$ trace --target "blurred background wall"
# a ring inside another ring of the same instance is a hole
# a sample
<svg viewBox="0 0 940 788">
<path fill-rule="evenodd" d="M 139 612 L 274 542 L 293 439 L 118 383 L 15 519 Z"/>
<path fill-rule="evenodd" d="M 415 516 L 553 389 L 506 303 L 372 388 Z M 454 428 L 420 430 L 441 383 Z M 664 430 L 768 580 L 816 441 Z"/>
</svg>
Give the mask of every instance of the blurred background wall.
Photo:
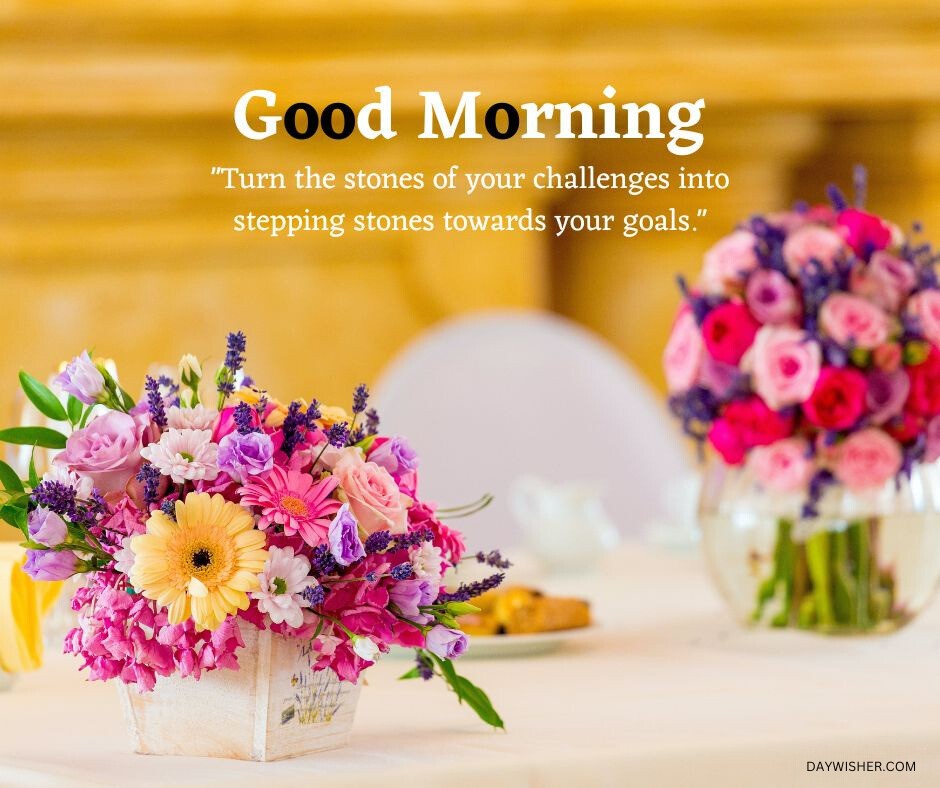
<svg viewBox="0 0 940 788">
<path fill-rule="evenodd" d="M 124 378 L 136 382 L 149 358 L 173 363 L 184 350 L 219 358 L 225 332 L 240 327 L 249 335 L 249 371 L 276 392 L 345 402 L 354 383 L 375 377 L 393 354 L 425 327 L 449 316 L 488 307 L 542 307 L 569 316 L 601 334 L 660 388 L 659 356 L 676 302 L 673 273 L 694 272 L 707 245 L 752 211 L 785 207 L 798 197 L 818 199 L 831 179 L 849 185 L 852 163 L 865 162 L 871 171 L 870 205 L 906 226 L 915 218 L 940 231 L 940 5 L 932 1 L 644 2 L 604 0 L 553 2 L 476 0 L 321 3 L 304 0 L 131 3 L 8 0 L 0 6 L 0 378 L 0 413 L 11 414 L 15 370 L 24 366 L 40 376 L 84 345 L 119 361 Z M 318 169 L 431 170 L 456 162 L 476 171 L 591 165 L 614 170 L 725 169 L 733 179 L 727 192 L 631 196 L 608 192 L 506 192 L 469 200 L 434 193 L 227 193 L 209 173 L 211 165 L 288 169 L 308 164 Z M 671 157 L 661 141 L 417 141 L 421 90 L 483 91 L 482 101 L 599 101 L 607 83 L 616 86 L 619 99 L 668 103 L 705 97 L 704 148 L 693 157 Z M 252 208 L 401 212 L 560 210 L 568 212 L 656 212 L 672 205 L 710 210 L 698 233 L 622 237 L 617 233 L 555 239 L 549 234 L 400 234 L 271 240 L 232 233 L 231 215 Z M 249 88 L 275 89 L 283 106 L 292 101 L 365 103 L 381 83 L 394 86 L 395 141 L 245 140 L 232 127 L 233 102 Z"/>
</svg>

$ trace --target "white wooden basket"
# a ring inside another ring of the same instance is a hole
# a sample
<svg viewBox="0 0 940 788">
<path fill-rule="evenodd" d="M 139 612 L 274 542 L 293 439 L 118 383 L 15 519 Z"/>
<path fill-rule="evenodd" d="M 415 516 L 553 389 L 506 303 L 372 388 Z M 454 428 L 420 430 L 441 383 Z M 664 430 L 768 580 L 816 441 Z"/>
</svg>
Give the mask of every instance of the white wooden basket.
<svg viewBox="0 0 940 788">
<path fill-rule="evenodd" d="M 313 672 L 314 657 L 307 640 L 286 638 L 245 624 L 241 628 L 246 647 L 238 651 L 239 671 L 220 669 L 203 674 L 199 681 L 177 677 L 159 677 L 152 693 L 139 694 L 133 686 L 119 684 L 122 705 L 136 753 L 191 755 L 263 761 L 281 759 L 344 746 L 348 743 L 360 687 L 340 680 L 329 670 Z"/>
</svg>

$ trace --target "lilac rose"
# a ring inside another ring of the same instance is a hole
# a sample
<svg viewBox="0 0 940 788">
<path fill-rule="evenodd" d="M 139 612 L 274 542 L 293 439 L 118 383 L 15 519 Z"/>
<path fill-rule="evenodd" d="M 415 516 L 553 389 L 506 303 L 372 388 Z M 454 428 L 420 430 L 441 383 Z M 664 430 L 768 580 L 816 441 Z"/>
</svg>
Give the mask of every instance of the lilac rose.
<svg viewBox="0 0 940 788">
<path fill-rule="evenodd" d="M 44 581 L 52 581 L 65 580 L 76 573 L 78 566 L 78 559 L 75 553 L 71 551 L 37 550 L 27 550 L 27 559 L 23 569 L 27 574 L 35 580 Z"/>
<path fill-rule="evenodd" d="M 123 490 L 140 465 L 140 446 L 144 423 L 124 413 L 111 411 L 93 420 L 86 428 L 77 430 L 68 438 L 65 450 L 56 459 L 81 476 L 90 478 L 101 493 L 105 493 Z"/>
<path fill-rule="evenodd" d="M 60 516 L 48 508 L 40 506 L 31 512 L 28 517 L 28 531 L 32 541 L 49 547 L 55 547 L 65 541 L 68 535 L 67 526 Z"/>
<path fill-rule="evenodd" d="M 261 474 L 271 470 L 273 464 L 274 446 L 270 436 L 261 432 L 254 432 L 243 434 L 232 432 L 220 439 L 218 457 L 219 469 L 241 483 L 247 483 L 249 476 Z"/>
<path fill-rule="evenodd" d="M 799 294 L 787 276 L 776 270 L 770 269 L 760 269 L 752 274 L 748 281 L 746 291 L 746 302 L 751 313 L 760 323 L 780 325 L 795 324 L 800 320 L 802 308 Z"/>
<path fill-rule="evenodd" d="M 907 399 L 910 389 L 910 380 L 905 370 L 897 370 L 891 373 L 876 370 L 868 374 L 868 386 L 866 394 L 866 405 L 871 412 L 870 419 L 873 424 L 880 425 L 901 413 Z"/>
<path fill-rule="evenodd" d="M 72 395 L 85 404 L 90 405 L 99 401 L 105 390 L 105 379 L 101 372 L 94 363 L 86 350 L 67 364 L 66 368 L 55 380 L 64 392 Z"/>
<path fill-rule="evenodd" d="M 358 534 L 358 522 L 347 504 L 342 505 L 329 526 L 328 537 L 331 554 L 340 565 L 347 566 L 353 562 L 365 556 L 365 550 Z"/>
<path fill-rule="evenodd" d="M 426 634 L 426 648 L 441 659 L 455 659 L 461 656 L 466 650 L 468 646 L 468 641 L 466 636 L 463 632 L 440 625 L 436 625 Z"/>
<path fill-rule="evenodd" d="M 420 612 L 420 607 L 431 604 L 438 595 L 438 586 L 425 579 L 412 579 L 398 582 L 389 590 L 390 601 L 395 604 L 404 617 L 416 623 L 424 624 L 429 621 L 430 617 Z"/>
</svg>

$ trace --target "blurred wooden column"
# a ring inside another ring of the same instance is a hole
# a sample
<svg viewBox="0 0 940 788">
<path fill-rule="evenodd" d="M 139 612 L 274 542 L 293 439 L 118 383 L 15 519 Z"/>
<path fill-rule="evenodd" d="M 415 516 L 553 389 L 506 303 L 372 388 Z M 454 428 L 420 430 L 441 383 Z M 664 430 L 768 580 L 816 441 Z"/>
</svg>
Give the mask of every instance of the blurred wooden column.
<svg viewBox="0 0 940 788">
<path fill-rule="evenodd" d="M 668 213 L 670 208 L 690 215 L 697 232 L 650 232 L 625 239 L 619 231 L 573 236 L 561 242 L 553 266 L 557 310 L 575 317 L 609 339 L 640 368 L 659 371 L 659 356 L 666 340 L 679 294 L 672 273 L 682 273 L 694 282 L 705 249 L 750 214 L 789 208 L 793 168 L 815 150 L 821 138 L 821 125 L 813 115 L 801 113 L 754 113 L 721 108 L 711 110 L 704 147 L 693 157 L 676 157 L 663 150 L 634 153 L 622 142 L 585 149 L 583 161 L 602 169 L 670 172 L 673 185 L 668 191 L 650 191 L 636 197 L 614 192 L 573 193 L 563 207 L 566 212 L 611 213 Z M 682 166 L 689 172 L 727 172 L 732 180 L 728 190 L 677 190 L 677 173 Z M 707 208 L 705 219 L 694 218 L 698 207 Z"/>
</svg>

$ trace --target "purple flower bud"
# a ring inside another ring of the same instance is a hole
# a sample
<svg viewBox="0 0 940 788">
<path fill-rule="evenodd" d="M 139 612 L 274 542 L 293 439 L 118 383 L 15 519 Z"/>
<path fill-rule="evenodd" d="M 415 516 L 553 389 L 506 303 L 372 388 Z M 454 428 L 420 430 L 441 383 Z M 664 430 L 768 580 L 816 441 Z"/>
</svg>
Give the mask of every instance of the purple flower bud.
<svg viewBox="0 0 940 788">
<path fill-rule="evenodd" d="M 365 551 L 358 534 L 358 523 L 351 511 L 348 504 L 343 504 L 329 526 L 328 537 L 331 554 L 339 565 L 346 566 L 365 556 Z"/>
<path fill-rule="evenodd" d="M 461 656 L 466 650 L 468 646 L 468 641 L 466 636 L 463 632 L 440 625 L 436 625 L 426 634 L 426 648 L 441 659 L 455 659 Z"/>
<path fill-rule="evenodd" d="M 252 432 L 245 434 L 234 432 L 223 437 L 219 444 L 218 460 L 219 468 L 233 478 L 243 483 L 247 482 L 249 476 L 261 474 L 271 470 L 273 464 L 274 446 L 269 435 L 259 432 Z"/>
<path fill-rule="evenodd" d="M 48 508 L 40 506 L 28 514 L 28 530 L 30 537 L 33 541 L 48 547 L 55 547 L 65 541 L 68 535 L 67 526 L 60 516 Z"/>
<path fill-rule="evenodd" d="M 105 389 L 105 380 L 101 372 L 95 365 L 86 350 L 67 364 L 66 368 L 55 380 L 63 391 L 74 396 L 83 403 L 90 405 L 97 402 Z"/>
<path fill-rule="evenodd" d="M 78 559 L 74 552 L 70 551 L 38 550 L 27 550 L 27 559 L 23 569 L 33 580 L 50 581 L 64 580 L 77 573 Z"/>
</svg>

